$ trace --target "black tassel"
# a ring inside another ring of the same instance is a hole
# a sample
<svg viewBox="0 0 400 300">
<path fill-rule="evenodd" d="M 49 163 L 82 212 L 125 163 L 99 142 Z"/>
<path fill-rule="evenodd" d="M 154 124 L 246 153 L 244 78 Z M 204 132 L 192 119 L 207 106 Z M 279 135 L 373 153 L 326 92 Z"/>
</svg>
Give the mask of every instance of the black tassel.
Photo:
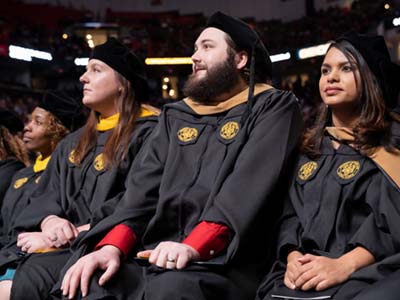
<svg viewBox="0 0 400 300">
<path fill-rule="evenodd" d="M 249 86 L 248 99 L 247 104 L 247 108 L 243 115 L 242 114 L 241 122 L 242 127 L 250 115 L 252 110 L 253 104 L 254 95 L 255 79 L 255 49 L 259 41 L 259 39 L 258 39 L 253 46 L 252 51 L 250 66 Z"/>
</svg>

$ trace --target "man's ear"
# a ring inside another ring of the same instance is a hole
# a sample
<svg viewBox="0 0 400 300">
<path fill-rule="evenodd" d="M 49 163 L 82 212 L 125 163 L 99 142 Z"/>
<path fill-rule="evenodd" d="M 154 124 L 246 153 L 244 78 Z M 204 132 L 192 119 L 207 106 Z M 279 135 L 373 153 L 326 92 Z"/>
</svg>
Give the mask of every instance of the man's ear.
<svg viewBox="0 0 400 300">
<path fill-rule="evenodd" d="M 238 70 L 243 69 L 246 65 L 248 61 L 249 57 L 247 52 L 245 51 L 239 51 L 239 52 L 235 54 L 235 59 L 236 67 Z"/>
</svg>

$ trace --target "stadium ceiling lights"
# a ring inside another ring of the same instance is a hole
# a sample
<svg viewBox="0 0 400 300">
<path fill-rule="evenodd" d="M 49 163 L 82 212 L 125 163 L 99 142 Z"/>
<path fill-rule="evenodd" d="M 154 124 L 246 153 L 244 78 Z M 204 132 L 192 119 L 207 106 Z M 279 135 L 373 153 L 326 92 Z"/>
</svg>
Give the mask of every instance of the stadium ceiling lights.
<svg viewBox="0 0 400 300">
<path fill-rule="evenodd" d="M 22 47 L 10 45 L 9 50 L 9 55 L 11 58 L 18 59 L 26 61 L 32 61 L 32 57 L 45 60 L 52 61 L 52 56 L 50 53 Z M 166 57 L 162 58 L 147 58 L 145 61 L 146 65 L 188 65 L 192 64 L 192 59 L 189 57 Z M 299 59 L 304 59 L 316 56 L 324 55 L 329 47 L 330 43 L 329 43 L 311 47 L 298 50 L 298 55 Z M 271 60 L 273 63 L 287 60 L 291 59 L 291 55 L 289 51 L 284 53 L 281 53 L 270 56 Z M 85 57 L 80 58 L 75 58 L 74 62 L 76 66 L 87 66 L 89 58 Z"/>
<path fill-rule="evenodd" d="M 161 58 L 146 58 L 145 61 L 146 65 L 181 65 L 192 64 L 192 59 L 189 57 L 165 57 Z"/>
<path fill-rule="evenodd" d="M 147 58 L 145 61 L 146 65 L 181 65 L 188 64 L 188 65 L 193 63 L 191 58 L 189 57 L 167 57 L 163 58 Z M 287 53 L 283 53 L 270 56 L 272 62 L 275 62 L 287 60 L 291 58 L 291 56 L 289 52 L 285 52 Z"/>
<path fill-rule="evenodd" d="M 326 44 L 322 44 L 310 47 L 304 48 L 299 49 L 297 53 L 298 54 L 298 58 L 302 60 L 314 57 L 321 56 L 325 55 L 331 43 L 324 43 Z"/>
<path fill-rule="evenodd" d="M 290 52 L 287 52 L 283 53 L 272 55 L 270 57 L 272 63 L 282 61 L 288 60 L 292 57 L 291 56 Z"/>
<path fill-rule="evenodd" d="M 193 63 L 191 57 L 162 57 L 154 58 L 156 57 L 145 58 L 145 64 L 148 65 L 190 65 Z M 318 56 L 326 55 L 325 54 L 330 44 L 329 42 L 325 44 L 317 45 L 312 47 L 304 48 L 298 50 L 297 53 L 300 60 Z M 286 52 L 284 53 L 280 53 L 270 56 L 271 61 L 274 63 L 291 59 L 292 57 L 290 52 Z M 88 58 L 76 58 L 74 62 L 78 66 L 86 66 L 88 62 Z"/>
<path fill-rule="evenodd" d="M 20 46 L 10 45 L 9 48 L 9 57 L 20 60 L 28 61 L 32 61 L 32 58 L 34 58 L 51 61 L 53 59 L 51 54 L 47 52 L 21 47 Z"/>
<path fill-rule="evenodd" d="M 87 66 L 89 59 L 88 57 L 83 57 L 85 58 L 75 58 L 74 62 L 76 66 Z"/>
</svg>

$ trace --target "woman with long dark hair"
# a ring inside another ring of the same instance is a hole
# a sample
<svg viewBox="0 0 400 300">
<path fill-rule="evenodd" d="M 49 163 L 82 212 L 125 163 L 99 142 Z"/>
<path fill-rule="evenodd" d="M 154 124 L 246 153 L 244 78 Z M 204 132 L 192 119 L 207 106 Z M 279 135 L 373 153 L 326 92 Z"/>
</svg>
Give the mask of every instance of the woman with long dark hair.
<svg viewBox="0 0 400 300">
<path fill-rule="evenodd" d="M 400 167 L 400 144 L 393 131 L 400 121 L 397 98 L 399 93 L 398 79 L 400 74 L 400 68 L 391 62 L 383 37 L 360 35 L 352 32 L 346 34 L 331 44 L 322 64 L 319 88 L 324 105 L 314 128 L 306 132 L 303 144 L 303 154 L 300 158 L 280 225 L 277 260 L 258 292 L 259 299 L 291 298 L 300 299 L 351 299 L 370 284 L 392 272 L 392 267 L 384 262 L 400 250 Z"/>
<path fill-rule="evenodd" d="M 48 297 L 48 293 L 64 263 L 70 256 L 69 246 L 80 232 L 88 230 L 91 223 L 112 213 L 125 189 L 124 183 L 134 158 L 157 121 L 158 109 L 149 105 L 147 81 L 141 62 L 131 51 L 115 39 L 111 38 L 105 43 L 95 47 L 85 72 L 80 79 L 83 84 L 83 104 L 92 110 L 86 124 L 83 128 L 68 136 L 59 146 L 53 156 L 36 192 L 31 197 L 30 210 L 18 219 L 14 228 L 15 232 L 30 231 L 19 234 L 17 244 L 24 257 L 22 263 L 20 257 L 15 257 L 15 246 L 11 251 L 7 249 L 0 252 L 0 265 L 19 262 L 14 278 L 10 298 L 21 299 L 28 293 L 30 299 L 44 299 Z M 52 248 L 41 242 L 43 235 L 52 241 Z"/>
<path fill-rule="evenodd" d="M 9 110 L 1 109 L 0 112 L 0 179 L 1 177 L 0 186 L 0 208 L 2 205 L 3 199 L 13 176 L 15 172 L 29 164 L 27 151 L 23 144 L 22 140 L 18 137 L 17 132 L 22 131 L 23 127 L 23 123 L 15 113 Z"/>
</svg>

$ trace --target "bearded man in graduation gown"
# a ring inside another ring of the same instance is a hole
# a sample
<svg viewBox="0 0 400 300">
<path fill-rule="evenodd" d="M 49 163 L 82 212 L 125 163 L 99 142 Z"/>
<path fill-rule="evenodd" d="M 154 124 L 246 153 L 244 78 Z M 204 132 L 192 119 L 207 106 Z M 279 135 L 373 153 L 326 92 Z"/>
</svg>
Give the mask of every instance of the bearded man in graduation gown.
<svg viewBox="0 0 400 300">
<path fill-rule="evenodd" d="M 55 288 L 54 294 L 89 299 L 196 299 L 253 299 L 258 283 L 271 260 L 268 254 L 273 248 L 273 234 L 275 222 L 280 213 L 282 201 L 287 190 L 289 174 L 297 153 L 298 138 L 302 125 L 300 113 L 295 96 L 290 92 L 277 90 L 267 83 L 271 76 L 271 63 L 268 52 L 255 31 L 239 19 L 217 12 L 212 16 L 196 41 L 193 57 L 193 72 L 183 89 L 187 97 L 181 102 L 165 105 L 158 125 L 133 166 L 127 182 L 127 190 L 113 215 L 100 221 L 83 237 L 79 237 L 74 247 L 80 249 L 62 274 L 59 289 Z M 148 257 L 148 266 L 141 267 L 134 256 Z M 79 259 L 75 258 L 92 251 Z"/>
</svg>

